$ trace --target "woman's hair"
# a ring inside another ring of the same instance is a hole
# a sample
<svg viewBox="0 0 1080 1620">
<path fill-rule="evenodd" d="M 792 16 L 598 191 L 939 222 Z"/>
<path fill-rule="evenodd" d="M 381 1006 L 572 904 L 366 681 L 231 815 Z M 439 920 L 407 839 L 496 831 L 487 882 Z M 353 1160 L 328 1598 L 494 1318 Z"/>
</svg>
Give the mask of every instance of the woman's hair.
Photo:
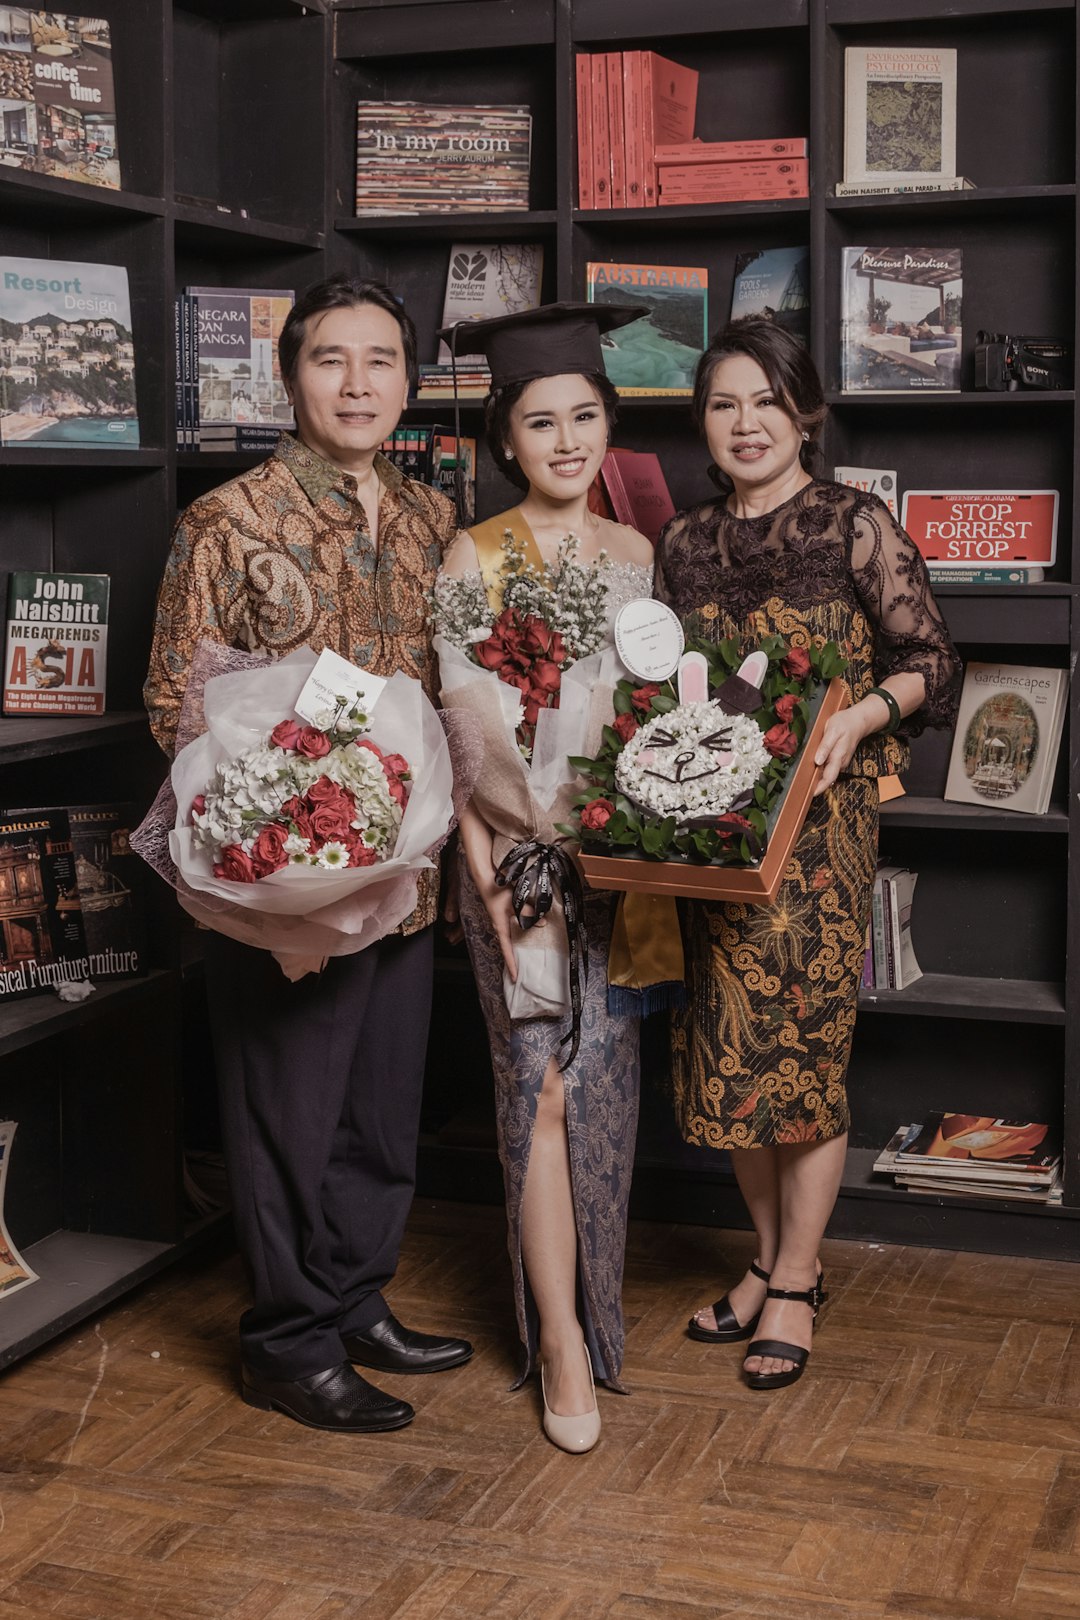
<svg viewBox="0 0 1080 1620">
<path fill-rule="evenodd" d="M 700 359 L 696 372 L 692 406 L 695 422 L 704 437 L 707 405 L 716 366 L 724 359 L 742 354 L 755 361 L 765 373 L 770 387 L 799 431 L 810 435 L 800 448 L 800 460 L 807 469 L 817 452 L 817 440 L 828 413 L 820 378 L 807 347 L 774 321 L 756 315 L 729 322 L 712 340 Z M 731 481 L 715 467 L 710 467 L 709 477 L 727 489 Z"/>
<path fill-rule="evenodd" d="M 512 410 L 534 378 L 512 383 L 489 394 L 484 404 L 484 426 L 489 451 L 498 469 L 520 489 L 527 490 L 528 481 L 515 459 L 509 460 L 504 456 L 510 440 Z M 585 379 L 594 389 L 605 412 L 609 437 L 614 428 L 618 405 L 618 392 L 604 373 L 582 373 Z"/>
<path fill-rule="evenodd" d="M 346 309 L 372 305 L 390 314 L 399 326 L 409 385 L 415 389 L 417 378 L 417 338 L 414 324 L 401 303 L 388 287 L 377 281 L 337 274 L 303 289 L 286 319 L 278 341 L 279 364 L 285 382 L 292 383 L 309 321 L 333 309 Z"/>
</svg>

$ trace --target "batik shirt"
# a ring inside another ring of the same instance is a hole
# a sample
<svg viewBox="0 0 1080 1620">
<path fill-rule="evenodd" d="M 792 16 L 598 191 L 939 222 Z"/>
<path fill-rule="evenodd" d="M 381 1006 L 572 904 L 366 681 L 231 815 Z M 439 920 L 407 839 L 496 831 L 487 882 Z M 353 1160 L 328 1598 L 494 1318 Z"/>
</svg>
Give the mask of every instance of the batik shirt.
<svg viewBox="0 0 1080 1620">
<path fill-rule="evenodd" d="M 381 483 L 378 541 L 372 542 L 355 477 L 332 465 L 292 436 L 283 435 L 276 452 L 265 462 L 194 501 L 178 519 L 159 594 L 150 666 L 143 692 L 153 733 L 162 748 L 171 755 L 192 656 L 199 639 L 280 657 L 305 646 L 317 653 L 327 646 L 354 664 L 386 677 L 399 670 L 421 680 L 429 696 L 436 695 L 436 668 L 430 645 L 427 600 L 443 551 L 458 529 L 453 506 L 445 496 L 406 477 L 380 454 L 373 463 Z M 422 874 L 417 911 L 404 927 L 409 933 L 434 921 L 437 895 L 429 874 Z"/>
</svg>

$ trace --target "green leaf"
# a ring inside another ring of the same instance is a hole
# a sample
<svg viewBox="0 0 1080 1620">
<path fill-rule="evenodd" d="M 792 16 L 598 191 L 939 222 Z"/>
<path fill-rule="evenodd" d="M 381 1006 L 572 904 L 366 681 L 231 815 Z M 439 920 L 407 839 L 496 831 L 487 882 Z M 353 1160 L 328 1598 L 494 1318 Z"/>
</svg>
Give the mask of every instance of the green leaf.
<svg viewBox="0 0 1080 1620">
<path fill-rule="evenodd" d="M 616 687 L 613 698 L 615 713 L 621 715 L 633 713 L 633 705 L 629 694 Z"/>
<path fill-rule="evenodd" d="M 584 756 L 568 756 L 568 762 L 573 769 L 582 774 L 592 774 L 595 766 L 597 762 L 592 758 Z"/>
<path fill-rule="evenodd" d="M 621 752 L 623 745 L 621 740 L 612 727 L 605 725 L 603 728 L 602 735 L 605 743 L 617 752 Z"/>
<path fill-rule="evenodd" d="M 677 699 L 661 693 L 652 699 L 651 712 L 655 714 L 665 714 L 670 712 L 678 706 Z"/>
</svg>

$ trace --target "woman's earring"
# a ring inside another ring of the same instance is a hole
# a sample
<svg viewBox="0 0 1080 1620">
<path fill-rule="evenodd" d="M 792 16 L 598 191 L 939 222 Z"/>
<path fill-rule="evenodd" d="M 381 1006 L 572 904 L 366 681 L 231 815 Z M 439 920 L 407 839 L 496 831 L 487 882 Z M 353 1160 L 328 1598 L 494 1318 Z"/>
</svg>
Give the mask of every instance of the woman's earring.
<svg viewBox="0 0 1080 1620">
<path fill-rule="evenodd" d="M 809 441 L 810 436 L 808 431 L 802 431 L 802 437 L 803 441 Z"/>
<path fill-rule="evenodd" d="M 508 448 L 503 451 L 506 461 L 512 461 L 514 458 L 514 452 Z"/>
</svg>

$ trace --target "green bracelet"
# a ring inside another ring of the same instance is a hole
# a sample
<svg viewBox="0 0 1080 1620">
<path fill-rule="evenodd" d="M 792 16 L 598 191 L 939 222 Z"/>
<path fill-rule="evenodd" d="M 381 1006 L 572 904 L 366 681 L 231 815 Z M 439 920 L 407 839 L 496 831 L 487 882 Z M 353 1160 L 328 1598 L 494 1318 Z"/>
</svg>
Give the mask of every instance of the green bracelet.
<svg viewBox="0 0 1080 1620">
<path fill-rule="evenodd" d="M 882 729 L 890 733 L 895 732 L 903 717 L 899 705 L 894 695 L 882 686 L 873 686 L 867 695 L 873 695 L 879 697 L 887 706 L 889 717 L 886 725 Z"/>
</svg>

